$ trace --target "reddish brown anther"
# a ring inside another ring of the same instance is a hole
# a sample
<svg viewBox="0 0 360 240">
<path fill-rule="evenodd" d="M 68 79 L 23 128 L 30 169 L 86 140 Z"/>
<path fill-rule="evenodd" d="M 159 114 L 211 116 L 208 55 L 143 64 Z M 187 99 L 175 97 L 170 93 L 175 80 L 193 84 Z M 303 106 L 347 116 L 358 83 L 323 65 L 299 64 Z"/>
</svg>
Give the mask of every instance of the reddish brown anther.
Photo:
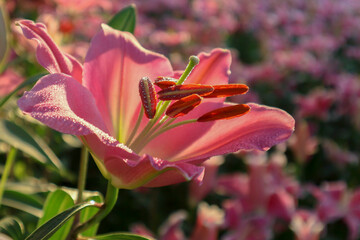
<svg viewBox="0 0 360 240">
<path fill-rule="evenodd" d="M 163 89 L 176 85 L 177 81 L 178 80 L 170 77 L 157 77 L 157 78 L 154 83 L 157 86 L 162 89 Z"/>
<path fill-rule="evenodd" d="M 205 122 L 224 119 L 229 119 L 241 116 L 249 112 L 250 111 L 250 107 L 248 105 L 244 104 L 240 104 L 238 105 L 234 105 L 217 109 L 214 110 L 207 113 L 203 115 L 196 120 L 199 122 Z"/>
<path fill-rule="evenodd" d="M 182 116 L 186 114 L 192 110 L 201 103 L 202 99 L 203 98 L 196 94 L 194 94 L 180 99 L 172 104 L 167 108 L 166 115 L 172 118 L 176 118 Z"/>
<path fill-rule="evenodd" d="M 150 119 L 154 118 L 156 111 L 157 100 L 155 88 L 153 84 L 148 77 L 144 77 L 140 79 L 139 86 L 139 93 L 141 98 L 142 104 L 144 108 L 146 116 Z"/>
<path fill-rule="evenodd" d="M 178 100 L 184 97 L 189 96 L 193 94 L 197 94 L 201 96 L 204 96 L 211 93 L 214 89 L 213 87 L 209 85 L 193 84 L 187 84 L 185 85 L 177 85 L 170 87 L 169 87 L 158 92 L 159 99 L 162 100 Z"/>
<path fill-rule="evenodd" d="M 203 97 L 208 98 L 212 98 L 227 97 L 241 94 L 245 94 L 249 89 L 249 88 L 247 85 L 243 84 L 228 84 L 226 85 L 212 85 L 214 89 L 214 91 L 210 94 Z"/>
</svg>

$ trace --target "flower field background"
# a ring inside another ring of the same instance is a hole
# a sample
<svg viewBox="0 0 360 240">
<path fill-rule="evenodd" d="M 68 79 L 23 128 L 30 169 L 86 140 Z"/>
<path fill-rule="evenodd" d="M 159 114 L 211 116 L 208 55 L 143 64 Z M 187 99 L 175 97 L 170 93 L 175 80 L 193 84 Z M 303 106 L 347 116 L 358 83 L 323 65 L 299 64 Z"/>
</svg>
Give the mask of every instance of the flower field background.
<svg viewBox="0 0 360 240">
<path fill-rule="evenodd" d="M 313 240 L 360 239 L 360 77 L 360 1 L 354 0 L 283 0 L 194 0 L 174 1 L 160 0 L 144 1 L 40 0 L 36 1 L 9 0 L 1 2 L 0 37 L 0 169 L 1 175 L 0 238 L 23 239 L 52 217 L 74 206 L 79 186 L 78 180 L 81 170 L 81 160 L 86 156 L 79 138 L 53 130 L 20 111 L 17 100 L 48 72 L 44 70 L 40 61 L 36 59 L 36 41 L 28 40 L 19 25 L 21 18 L 44 23 L 49 34 L 61 51 L 83 62 L 91 41 L 104 23 L 116 29 L 132 32 L 142 46 L 167 57 L 175 70 L 185 69 L 190 56 L 220 48 L 228 49 L 232 56 L 230 83 L 249 85 L 249 91 L 243 95 L 231 96 L 226 100 L 240 104 L 252 102 L 282 109 L 295 118 L 295 130 L 290 138 L 265 151 L 242 151 L 213 157 L 201 164 L 206 168 L 202 184 L 192 181 L 156 188 L 139 187 L 133 190 L 120 189 L 118 198 L 111 213 L 77 239 L 205 239 L 239 240 L 286 239 Z M 92 199 L 100 204 L 106 197 L 107 181 L 90 155 L 83 199 Z M 65 224 L 51 239 L 65 239 L 76 224 L 94 215 L 96 211 L 81 205 L 85 210 Z M 89 238 L 110 232 L 131 232 L 138 235 L 118 235 L 111 238 Z"/>
</svg>

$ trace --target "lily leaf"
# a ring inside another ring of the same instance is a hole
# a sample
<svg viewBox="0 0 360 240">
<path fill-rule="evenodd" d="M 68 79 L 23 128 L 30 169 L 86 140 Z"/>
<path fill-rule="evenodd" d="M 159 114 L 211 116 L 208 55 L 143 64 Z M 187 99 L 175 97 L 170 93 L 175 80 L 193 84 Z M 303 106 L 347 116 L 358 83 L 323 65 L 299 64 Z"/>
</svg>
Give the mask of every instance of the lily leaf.
<svg viewBox="0 0 360 240">
<path fill-rule="evenodd" d="M 50 154 L 51 155 L 47 154 L 40 145 L 45 146 L 47 144 L 43 140 L 39 138 L 35 139 L 21 127 L 12 122 L 2 119 L 0 121 L 0 141 L 3 141 L 16 148 L 31 156 L 43 164 L 47 164 L 59 172 L 62 172 L 63 168 L 61 162 L 54 153 Z M 46 151 L 49 152 L 49 148 L 47 148 Z M 42 142 L 40 144 L 36 141 Z"/>
<path fill-rule="evenodd" d="M 108 23 L 108 25 L 115 29 L 132 33 L 134 33 L 136 22 L 136 8 L 134 4 L 132 4 L 119 11 Z"/>
<path fill-rule="evenodd" d="M 22 240 L 24 237 L 24 227 L 22 222 L 18 219 L 14 217 L 7 217 L 0 220 L 0 232 L 5 234 L 12 238 L 14 240 Z"/>
<path fill-rule="evenodd" d="M 96 236 L 89 238 L 89 240 L 154 240 L 153 238 L 147 237 L 142 236 L 130 233 L 109 233 L 111 234 L 107 234 Z"/>
<path fill-rule="evenodd" d="M 95 215 L 99 210 L 98 208 L 87 208 L 80 212 L 80 221 L 81 223 L 85 222 Z M 99 226 L 99 223 L 97 223 L 92 226 L 85 231 L 81 233 L 81 235 L 86 236 L 92 236 L 96 234 Z M 96 196 L 93 196 L 86 199 L 86 201 L 94 201 L 98 203 L 103 203 L 103 197 L 100 195 Z"/>
<path fill-rule="evenodd" d="M 43 204 L 41 200 L 35 196 L 34 196 L 16 191 L 9 190 L 5 190 L 2 202 L 3 205 L 21 210 L 37 217 L 40 217 L 42 213 L 42 208 Z"/>
<path fill-rule="evenodd" d="M 65 191 L 59 189 L 49 194 L 44 205 L 43 212 L 43 216 L 39 219 L 38 223 L 38 227 L 42 225 L 47 221 L 58 214 L 71 207 L 74 206 L 74 202 L 70 195 L 65 192 Z M 72 225 L 73 219 L 71 219 L 64 224 L 50 239 L 57 240 L 65 240 L 70 230 Z"/>
<path fill-rule="evenodd" d="M 26 240 L 42 240 L 49 239 L 54 233 L 77 213 L 83 209 L 89 207 L 97 207 L 97 203 L 92 201 L 88 202 L 87 202 L 75 205 L 67 210 L 55 216 L 38 228 L 27 237 Z"/>
<path fill-rule="evenodd" d="M 0 100 L 0 108 L 17 92 L 21 89 L 27 86 L 31 86 L 35 84 L 40 78 L 46 75 L 47 74 L 40 74 L 29 78 L 19 85 L 19 86 L 6 96 Z"/>
</svg>

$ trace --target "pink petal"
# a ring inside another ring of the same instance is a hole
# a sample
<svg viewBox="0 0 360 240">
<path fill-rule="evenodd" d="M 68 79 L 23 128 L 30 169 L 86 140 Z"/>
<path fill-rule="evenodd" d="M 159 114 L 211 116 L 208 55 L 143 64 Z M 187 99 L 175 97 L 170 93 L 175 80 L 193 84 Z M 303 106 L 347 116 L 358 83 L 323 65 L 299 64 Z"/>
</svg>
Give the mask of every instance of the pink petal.
<svg viewBox="0 0 360 240">
<path fill-rule="evenodd" d="M 186 218 L 187 216 L 185 211 L 180 210 L 170 215 L 170 216 L 166 222 L 161 226 L 160 230 L 161 240 L 182 240 L 186 239 L 184 234 L 181 228 L 181 225 Z"/>
<path fill-rule="evenodd" d="M 229 51 L 224 49 L 218 49 L 220 48 L 212 50 L 210 53 L 201 53 L 198 55 L 200 62 L 194 69 L 186 81 L 186 84 L 191 83 L 205 84 L 209 85 L 220 84 L 227 84 L 230 73 L 231 55 Z"/>
<path fill-rule="evenodd" d="M 98 108 L 105 121 L 108 128 L 114 136 L 122 142 L 126 139 L 135 123 L 133 120 L 139 114 L 140 97 L 138 93 L 138 84 L 140 79 L 145 76 L 154 79 L 158 76 L 172 76 L 173 72 L 170 64 L 167 58 L 162 55 L 143 49 L 132 34 L 115 30 L 103 24 L 102 29 L 93 39 L 86 57 L 84 67 L 84 84 L 92 93 L 95 98 Z"/>
<path fill-rule="evenodd" d="M 204 173 L 204 169 L 205 168 L 186 163 L 172 163 L 146 155 L 139 161 L 124 160 L 119 154 L 110 154 L 105 157 L 105 166 L 110 173 L 112 178 L 112 184 L 118 188 L 133 189 L 141 186 L 150 187 L 156 187 L 169 185 L 185 181 L 194 180 L 201 183 Z"/>
<path fill-rule="evenodd" d="M 279 109 L 256 104 L 250 102 L 251 111 L 247 114 L 241 117 L 227 120 L 222 120 L 211 122 L 187 124 L 171 130 L 159 136 L 147 145 L 143 152 L 168 160 L 172 162 L 179 161 L 194 161 L 241 150 L 267 150 L 271 147 L 289 138 L 294 129 L 294 119 L 284 111 Z M 213 109 L 222 106 L 220 103 L 203 103 L 192 112 L 182 119 L 183 120 L 194 117 Z"/>
<path fill-rule="evenodd" d="M 96 156 L 103 158 L 108 151 L 115 151 L 124 158 L 137 159 L 139 157 L 123 146 L 107 133 L 107 130 L 99 112 L 96 107 L 95 102 L 90 92 L 77 81 L 73 78 L 65 74 L 51 74 L 41 78 L 31 91 L 25 92 L 23 96 L 18 100 L 18 105 L 22 111 L 50 127 L 58 131 L 79 136 L 84 136 L 86 143 Z"/>
<path fill-rule="evenodd" d="M 5 71 L 0 74 L 0 97 L 2 97 L 10 93 L 11 92 L 24 80 L 22 76 L 21 76 L 13 70 L 11 68 L 7 68 Z"/>
<path fill-rule="evenodd" d="M 36 52 L 37 59 L 40 65 L 41 65 L 51 73 L 64 73 L 72 76 L 81 83 L 82 79 L 82 67 L 80 63 L 74 58 L 64 53 L 57 47 L 55 43 L 52 39 L 48 34 L 45 25 L 41 23 L 35 23 L 29 20 L 23 20 L 16 22 L 21 28 L 25 37 L 29 39 L 34 39 L 38 44 Z"/>
<path fill-rule="evenodd" d="M 268 212 L 269 213 L 274 216 L 277 217 L 287 220 L 290 220 L 295 211 L 295 199 L 288 193 L 284 190 L 278 190 L 278 191 L 272 194 L 269 198 L 267 206 Z"/>
</svg>

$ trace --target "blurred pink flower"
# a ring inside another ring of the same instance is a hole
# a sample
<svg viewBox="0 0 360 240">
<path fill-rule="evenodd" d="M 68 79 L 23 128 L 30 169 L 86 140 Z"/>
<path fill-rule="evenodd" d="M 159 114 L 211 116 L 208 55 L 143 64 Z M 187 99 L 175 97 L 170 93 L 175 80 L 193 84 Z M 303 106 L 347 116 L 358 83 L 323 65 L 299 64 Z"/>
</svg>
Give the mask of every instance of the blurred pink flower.
<svg viewBox="0 0 360 240">
<path fill-rule="evenodd" d="M 290 224 L 290 228 L 294 231 L 296 238 L 296 240 L 316 240 L 320 239 L 320 235 L 324 227 L 324 224 L 320 221 L 315 213 L 305 210 L 297 210 L 295 214 L 293 215 L 292 220 Z"/>
<path fill-rule="evenodd" d="M 186 239 L 184 233 L 181 228 L 181 226 L 182 222 L 186 219 L 187 215 L 185 211 L 180 210 L 174 213 L 172 213 L 166 221 L 166 222 L 161 225 L 159 231 L 159 237 L 156 239 L 163 240 L 184 240 Z M 144 236 L 153 238 L 154 236 L 155 235 L 142 224 L 135 224 L 131 226 L 131 232 Z"/>
<path fill-rule="evenodd" d="M 16 88 L 24 80 L 22 76 L 21 76 L 13 70 L 9 68 L 0 74 L 0 97 L 2 97 L 8 94 Z"/>
<path fill-rule="evenodd" d="M 330 140 L 329 140 L 324 139 L 322 143 L 326 156 L 333 162 L 338 165 L 338 166 L 343 167 L 348 164 L 357 164 L 359 163 L 359 159 L 356 154 L 345 150 L 346 149 L 341 149 L 336 143 Z"/>
<path fill-rule="evenodd" d="M 249 161 L 249 175 L 240 174 L 220 176 L 218 182 L 217 189 L 219 193 L 232 196 L 234 198 L 224 202 L 223 207 L 225 210 L 225 226 L 234 232 L 224 239 L 269 239 L 271 234 L 271 230 L 275 223 L 275 219 L 281 219 L 289 221 L 295 211 L 296 203 L 295 196 L 298 191 L 297 183 L 292 179 L 284 175 L 282 171 L 282 166 L 278 161 L 273 161 L 267 164 L 264 161 L 263 156 L 258 156 Z"/>
<path fill-rule="evenodd" d="M 186 120 L 191 120 L 195 122 L 171 129 L 150 140 L 141 134 L 133 141 L 129 140 L 132 130 L 136 128 L 136 124 L 142 105 L 139 95 L 139 82 L 144 76 L 154 79 L 159 76 L 174 76 L 175 74 L 167 58 L 161 55 L 142 48 L 131 33 L 117 31 L 104 24 L 92 40 L 83 67 L 72 57 L 61 52 L 48 35 L 44 25 L 25 20 L 18 22 L 27 38 L 36 40 L 38 44 L 37 51 L 38 62 L 51 73 L 39 80 L 32 90 L 25 93 L 18 103 L 22 111 L 58 131 L 79 136 L 83 142 L 89 149 L 103 175 L 119 188 L 133 189 L 141 186 L 154 187 L 172 184 L 192 179 L 201 182 L 205 169 L 199 164 L 211 157 L 243 149 L 267 150 L 272 146 L 287 139 L 292 133 L 294 126 L 294 119 L 284 111 L 255 104 L 249 104 L 251 111 L 242 117 L 226 120 L 203 122 L 196 122 L 199 117 L 208 112 L 231 104 L 225 103 L 223 98 L 209 99 L 185 116 L 176 119 L 175 123 Z M 188 78 L 186 83 L 219 84 L 227 84 L 231 57 L 228 51 L 216 48 L 209 54 L 199 53 L 200 63 Z M 139 128 L 143 129 L 149 120 L 145 117 L 140 119 Z M 133 150 L 126 146 L 126 142 L 130 142 Z"/>
<path fill-rule="evenodd" d="M 301 118 L 310 117 L 316 117 L 322 120 L 326 120 L 328 116 L 330 107 L 331 107 L 335 100 L 335 96 L 334 92 L 325 90 L 323 89 L 316 89 L 306 96 L 300 96 L 295 100 L 298 104 L 298 108 L 299 115 Z"/>
<path fill-rule="evenodd" d="M 359 235 L 360 219 L 360 189 L 356 189 L 355 191 L 349 191 L 345 183 L 343 182 L 330 182 L 322 185 L 321 188 L 317 188 L 316 186 L 310 187 L 310 191 L 318 201 L 317 206 L 317 213 L 321 222 L 328 223 L 339 219 L 343 219 L 347 225 L 349 229 L 349 239 L 357 239 Z"/>
<path fill-rule="evenodd" d="M 224 161 L 224 157 L 222 156 L 217 156 L 211 158 L 202 165 L 205 167 L 205 172 L 202 184 L 200 185 L 194 182 L 191 182 L 189 188 L 190 200 L 195 203 L 196 203 L 202 200 L 209 192 L 213 190 L 213 189 L 216 184 L 217 176 L 217 172 L 219 167 Z"/>
<path fill-rule="evenodd" d="M 318 142 L 316 138 L 312 136 L 311 135 L 309 127 L 306 121 L 302 120 L 304 121 L 298 121 L 296 125 L 296 130 L 289 140 L 289 145 L 293 152 L 297 161 L 300 163 L 304 163 L 307 161 L 308 157 L 314 154 L 317 150 Z"/>
<path fill-rule="evenodd" d="M 222 210 L 215 205 L 211 205 L 211 206 L 204 202 L 203 202 L 199 204 L 197 212 L 197 218 L 195 227 L 189 239 L 190 240 L 206 239 L 207 240 L 216 240 L 218 239 L 218 235 L 219 227 L 223 225 L 224 221 L 224 214 L 223 210 Z"/>
</svg>

